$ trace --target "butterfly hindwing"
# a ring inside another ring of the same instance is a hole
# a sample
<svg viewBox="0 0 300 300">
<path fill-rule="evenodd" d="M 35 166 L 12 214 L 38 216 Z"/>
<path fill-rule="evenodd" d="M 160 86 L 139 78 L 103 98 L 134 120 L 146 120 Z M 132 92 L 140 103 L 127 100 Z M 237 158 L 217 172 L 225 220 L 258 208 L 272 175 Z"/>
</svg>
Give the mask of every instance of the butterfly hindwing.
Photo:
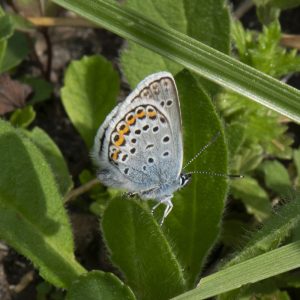
<svg viewBox="0 0 300 300">
<path fill-rule="evenodd" d="M 150 76 L 140 83 L 134 91 L 108 115 L 106 119 L 99 129 L 96 137 L 94 151 L 94 157 L 100 168 L 99 178 L 105 185 L 127 189 L 128 191 L 139 192 L 143 190 L 152 189 L 161 184 L 175 179 L 181 171 L 182 163 L 182 150 L 181 127 L 180 108 L 175 83 L 173 78 L 169 73 L 161 72 Z"/>
</svg>

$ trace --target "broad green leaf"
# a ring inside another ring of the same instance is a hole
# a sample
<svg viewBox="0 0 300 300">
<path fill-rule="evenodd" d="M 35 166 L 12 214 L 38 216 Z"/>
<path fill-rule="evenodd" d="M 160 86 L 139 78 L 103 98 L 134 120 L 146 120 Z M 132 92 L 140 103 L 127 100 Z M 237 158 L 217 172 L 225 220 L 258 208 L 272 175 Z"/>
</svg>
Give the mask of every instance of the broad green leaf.
<svg viewBox="0 0 300 300">
<path fill-rule="evenodd" d="M 143 16 L 143 12 L 136 12 L 124 7 L 113 1 L 99 0 L 96 2 L 93 0 L 52 0 L 64 7 L 71 10 L 97 24 L 125 38 L 135 42 L 186 67 L 201 76 L 230 89 L 290 118 L 300 123 L 300 92 L 296 89 L 287 85 L 244 64 L 231 57 L 177 31 L 173 29 L 161 27 Z"/>
<path fill-rule="evenodd" d="M 267 187 L 276 192 L 279 196 L 283 197 L 287 196 L 292 189 L 292 184 L 288 173 L 286 169 L 279 161 L 275 160 L 273 161 L 265 161 L 261 167 L 265 175 L 265 182 L 267 186 Z"/>
<path fill-rule="evenodd" d="M 33 122 L 36 116 L 36 113 L 34 109 L 31 105 L 25 106 L 27 107 L 17 109 L 13 112 L 10 118 L 10 123 L 16 127 L 26 128 L 27 127 Z"/>
<path fill-rule="evenodd" d="M 53 92 L 53 85 L 47 81 L 41 78 L 30 77 L 26 77 L 21 79 L 22 82 L 32 87 L 33 91 L 33 94 L 30 99 L 29 104 L 33 105 L 36 103 L 41 102 L 47 100 L 51 97 L 51 93 Z"/>
<path fill-rule="evenodd" d="M 30 260 L 39 270 L 42 277 L 57 287 L 67 288 L 76 277 L 86 271 L 75 259 L 71 228 L 58 188 L 51 170 L 42 154 L 36 146 L 18 130 L 14 129 L 9 123 L 0 120 L 0 164 L 3 171 L 0 174 L 0 238 Z"/>
<path fill-rule="evenodd" d="M 125 2 L 125 6 L 138 12 L 143 12 L 146 17 L 163 27 L 175 29 L 192 37 L 225 53 L 229 53 L 229 17 L 228 8 L 223 0 L 214 0 L 210 1 L 204 0 L 182 0 L 174 1 L 170 0 L 164 1 L 151 0 L 145 1 L 129 0 Z M 165 57 L 159 55 L 134 43 L 130 42 L 127 50 L 123 51 L 121 59 L 124 72 L 128 81 L 132 87 L 136 86 L 140 80 L 152 73 L 159 71 L 167 70 L 174 74 L 182 70 L 182 66 L 176 64 Z"/>
<path fill-rule="evenodd" d="M 185 290 L 185 282 L 181 268 L 173 251 L 162 232 L 160 227 L 154 219 L 149 210 L 137 202 L 132 200 L 119 198 L 114 198 L 109 204 L 103 215 L 102 224 L 102 229 L 106 243 L 110 253 L 112 262 L 120 269 L 125 278 L 125 283 L 129 285 L 134 292 L 137 298 L 145 300 L 149 299 L 169 299 L 173 296 L 177 295 Z"/>
<path fill-rule="evenodd" d="M 174 298 L 171 298 L 174 300 L 189 299 L 198 300 L 209 298 L 234 289 L 239 288 L 246 284 L 258 282 L 259 281 L 300 267 L 300 241 L 298 241 L 255 257 L 236 265 L 232 266 L 206 277 L 202 278 L 197 288 Z"/>
<path fill-rule="evenodd" d="M 227 180 L 218 176 L 203 174 L 194 174 L 191 183 L 179 192 L 175 193 L 174 204 L 173 210 L 166 220 L 163 227 L 166 235 L 170 238 L 170 242 L 183 268 L 187 282 L 189 288 L 193 287 L 198 277 L 208 255 L 219 234 L 221 220 L 227 189 Z M 227 174 L 227 151 L 220 122 L 210 100 L 205 93 L 201 90 L 193 76 L 187 71 L 182 71 L 175 77 L 179 93 L 182 111 L 184 142 L 184 152 L 185 162 L 190 160 L 219 134 L 220 135 L 215 142 L 184 170 L 184 172 L 195 171 L 203 171 Z"/>
<path fill-rule="evenodd" d="M 73 187 L 73 183 L 70 175 L 68 169 L 66 162 L 62 154 L 57 146 L 54 142 L 48 135 L 45 131 L 40 128 L 36 127 L 31 131 L 25 131 L 25 133 L 35 144 L 40 150 L 44 156 L 51 168 L 59 189 L 62 196 L 66 195 L 71 189 Z"/>
<path fill-rule="evenodd" d="M 14 31 L 13 23 L 10 16 L 6 15 L 2 16 L 0 16 L 0 42 L 7 39 L 12 36 L 12 35 Z"/>
<path fill-rule="evenodd" d="M 113 69 L 112 64 L 101 56 L 95 56 L 85 57 L 78 61 L 72 61 L 65 74 L 65 81 L 61 93 L 63 104 L 72 122 L 81 135 L 89 148 L 91 147 L 98 128 L 112 108 L 116 103 L 117 97 L 119 90 L 119 78 L 117 72 Z"/>
<path fill-rule="evenodd" d="M 67 294 L 66 300 L 83 300 L 81 299 L 90 300 L 134 300 L 135 296 L 134 295 L 128 286 L 124 285 L 116 276 L 110 273 L 106 273 L 99 271 L 92 271 L 79 277 L 72 285 Z"/>
<path fill-rule="evenodd" d="M 12 37 L 8 39 L 7 46 L 2 62 L 2 64 L 0 67 L 0 73 L 7 71 L 11 69 L 19 64 L 25 59 L 28 54 L 30 50 L 29 46 L 28 39 L 25 34 L 24 34 L 20 32 L 15 32 Z"/>
<path fill-rule="evenodd" d="M 249 177 L 245 177 L 239 180 L 235 180 L 231 182 L 231 192 L 236 199 L 240 199 L 245 205 L 248 213 L 252 214 L 256 217 L 258 221 L 262 221 L 270 216 L 271 212 L 271 204 L 269 200 L 268 195 L 262 187 L 258 183 L 254 178 Z"/>
</svg>

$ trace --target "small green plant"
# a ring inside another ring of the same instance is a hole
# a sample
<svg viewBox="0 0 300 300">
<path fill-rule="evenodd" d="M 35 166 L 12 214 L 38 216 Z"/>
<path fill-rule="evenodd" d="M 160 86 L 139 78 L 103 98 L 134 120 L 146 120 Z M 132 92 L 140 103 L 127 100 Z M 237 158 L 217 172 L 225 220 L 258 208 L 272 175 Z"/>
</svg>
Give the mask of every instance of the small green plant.
<svg viewBox="0 0 300 300">
<path fill-rule="evenodd" d="M 185 161 L 189 160 L 219 132 L 220 137 L 188 167 L 190 171 L 205 171 L 226 174 L 243 174 L 245 178 L 230 181 L 223 177 L 200 174 L 194 176 L 191 185 L 175 194 L 174 207 L 163 226 L 159 225 L 163 207 L 151 214 L 152 201 L 144 202 L 137 199 L 125 199 L 120 192 L 98 184 L 91 164 L 87 164 L 75 179 L 75 189 L 65 160 L 59 148 L 49 135 L 35 124 L 39 104 L 52 97 L 53 91 L 48 69 L 43 72 L 44 77 L 19 77 L 16 68 L 27 56 L 30 50 L 25 33 L 19 31 L 21 23 L 26 30 L 35 30 L 33 26 L 20 16 L 0 11 L 0 86 L 4 91 L 0 96 L 0 164 L 3 170 L 0 174 L 0 238 L 30 260 L 46 282 L 39 285 L 38 294 L 41 299 L 50 297 L 61 299 L 63 294 L 51 292 L 51 286 L 66 289 L 66 299 L 204 299 L 215 295 L 220 299 L 252 299 L 251 297 L 290 299 L 288 288 L 299 288 L 299 272 L 286 273 L 300 267 L 300 241 L 299 228 L 300 214 L 299 195 L 296 191 L 300 184 L 300 150 L 293 147 L 293 140 L 286 122 L 300 121 L 299 91 L 275 80 L 300 70 L 300 60 L 295 50 L 287 50 L 280 45 L 281 31 L 278 15 L 264 26 L 262 32 L 247 31 L 238 21 L 232 21 L 226 1 L 162 1 L 159 5 L 153 0 L 145 1 L 129 0 L 122 6 L 111 1 L 55 0 L 55 2 L 128 39 L 128 44 L 120 54 L 121 69 L 131 88 L 150 73 L 165 70 L 173 73 L 177 84 L 182 112 Z M 72 61 L 66 69 L 60 99 L 70 121 L 84 142 L 86 153 L 90 152 L 98 127 L 115 105 L 120 91 L 120 76 L 109 61 L 100 55 L 91 55 Z M 116 274 L 99 270 L 88 271 L 75 257 L 74 239 L 66 206 L 85 192 L 90 202 L 84 206 L 100 220 L 100 229 L 110 261 L 116 269 Z M 26 4 L 19 2 L 16 8 L 25 15 L 29 8 L 36 12 L 33 0 Z M 218 255 L 211 252 L 218 241 L 226 249 Z M 55 14 L 58 8 L 48 3 L 49 14 Z M 203 271 L 212 272 L 212 264 L 218 271 L 203 278 Z M 228 195 L 231 199 L 226 215 L 223 215 Z M 279 12 L 280 5 L 267 2 Z M 12 94 L 12 85 L 20 94 Z M 231 205 L 239 207 L 231 211 Z"/>
</svg>

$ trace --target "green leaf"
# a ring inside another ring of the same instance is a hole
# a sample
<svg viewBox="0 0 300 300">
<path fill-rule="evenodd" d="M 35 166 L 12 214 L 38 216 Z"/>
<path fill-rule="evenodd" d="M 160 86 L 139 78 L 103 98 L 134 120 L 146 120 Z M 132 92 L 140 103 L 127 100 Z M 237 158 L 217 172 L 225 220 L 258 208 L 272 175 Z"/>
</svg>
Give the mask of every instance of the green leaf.
<svg viewBox="0 0 300 300">
<path fill-rule="evenodd" d="M 92 271 L 79 277 L 72 285 L 67 294 L 66 300 L 102 300 L 134 300 L 135 297 L 130 288 L 125 285 L 114 275 L 110 273 L 106 273 L 99 271 Z"/>
<path fill-rule="evenodd" d="M 300 0 L 254 0 L 254 2 L 256 5 L 260 5 L 260 6 L 264 5 L 268 5 L 276 7 L 282 9 L 288 9 L 299 6 L 300 4 Z"/>
<path fill-rule="evenodd" d="M 10 16 L 6 15 L 2 16 L 0 16 L 0 42 L 7 39 L 12 36 L 13 32 L 14 32 L 14 28 L 13 23 Z"/>
<path fill-rule="evenodd" d="M 174 300 L 189 299 L 206 299 L 237 288 L 250 283 L 254 283 L 259 281 L 300 267 L 300 241 L 298 241 L 287 245 L 256 257 L 234 266 L 225 269 L 209 276 L 202 278 L 199 284 L 199 287 L 191 291 L 185 293 L 172 299 Z"/>
<path fill-rule="evenodd" d="M 57 146 L 54 142 L 48 135 L 45 131 L 40 128 L 36 127 L 31 131 L 25 131 L 24 133 L 32 140 L 42 153 L 49 164 L 51 168 L 57 183 L 59 189 L 62 196 L 66 195 L 70 191 L 73 186 L 73 182 L 69 173 L 67 165 L 62 154 Z"/>
<path fill-rule="evenodd" d="M 246 207 L 248 213 L 252 214 L 256 217 L 258 221 L 262 221 L 270 216 L 271 212 L 271 204 L 269 200 L 268 195 L 262 187 L 258 183 L 254 178 L 249 177 L 245 177 L 238 180 L 231 181 L 231 191 L 235 198 L 242 200 Z"/>
<path fill-rule="evenodd" d="M 229 53 L 229 43 L 230 29 L 228 8 L 223 0 L 212 1 L 198 0 L 159 1 L 155 0 L 146 1 L 130 0 L 125 2 L 125 6 L 138 12 L 143 11 L 145 16 L 156 23 L 167 28 L 173 28 L 225 53 Z M 132 87 L 136 86 L 140 80 L 150 74 L 158 71 L 167 70 L 174 74 L 182 70 L 181 66 L 172 62 L 166 57 L 162 56 L 129 41 L 129 48 L 122 52 L 121 60 L 124 72 L 128 81 Z M 143 64 L 143 68 L 139 67 Z"/>
<path fill-rule="evenodd" d="M 40 78 L 30 77 L 26 77 L 21 79 L 22 82 L 31 86 L 34 92 L 32 97 L 30 99 L 29 104 L 33 105 L 39 102 L 41 102 L 47 100 L 51 97 L 51 93 L 53 92 L 53 85 L 49 82 Z"/>
<path fill-rule="evenodd" d="M 125 281 L 134 292 L 138 299 L 170 299 L 170 297 L 177 295 L 185 290 L 185 281 L 183 277 L 182 270 L 170 246 L 162 232 L 160 227 L 154 220 L 149 210 L 137 202 L 132 200 L 127 200 L 120 198 L 116 198 L 109 202 L 108 206 L 104 213 L 102 221 L 102 231 L 111 256 L 111 260 L 119 267 L 125 278 Z"/>
<path fill-rule="evenodd" d="M 12 37 L 8 40 L 7 46 L 3 59 L 2 64 L 0 67 L 0 73 L 2 73 L 11 69 L 19 64 L 25 59 L 28 54 L 30 50 L 28 39 L 25 34 L 24 34 L 20 32 L 15 32 Z"/>
<path fill-rule="evenodd" d="M 300 187 L 300 149 L 296 149 L 295 151 L 294 149 L 293 158 L 296 168 L 297 172 L 296 184 L 296 187 Z"/>
<path fill-rule="evenodd" d="M 222 226 L 221 239 L 220 237 L 221 240 L 225 245 L 230 247 L 234 249 L 242 247 L 245 243 L 246 239 L 246 234 L 249 230 L 249 225 L 237 219 L 232 218 L 232 219 L 227 220 L 223 220 Z"/>
<path fill-rule="evenodd" d="M 236 155 L 245 140 L 245 126 L 239 123 L 240 122 L 235 122 L 233 123 L 232 123 L 226 127 L 226 135 L 228 143 L 228 148 L 230 155 L 228 156 L 232 159 L 234 155 Z"/>
<path fill-rule="evenodd" d="M 233 259 L 226 263 L 223 267 L 224 268 L 240 263 L 261 254 L 274 249 L 277 247 L 288 237 L 292 230 L 298 226 L 300 222 L 300 213 L 299 196 L 297 196 L 288 203 L 287 203 L 267 220 L 261 229 L 254 231 L 251 237 L 248 237 L 249 240 L 247 244 L 241 252 L 237 253 Z"/>
<path fill-rule="evenodd" d="M 216 176 L 204 174 L 194 174 L 190 185 L 175 194 L 173 210 L 166 220 L 163 227 L 166 235 L 170 238 L 170 242 L 184 270 L 188 288 L 193 287 L 205 262 L 211 248 L 219 235 L 221 219 L 227 190 L 227 184 L 226 179 Z M 184 171 L 203 171 L 227 174 L 227 151 L 220 122 L 210 100 L 205 93 L 201 90 L 196 81 L 189 71 L 182 71 L 175 77 L 181 103 L 183 124 L 184 142 L 184 155 L 186 162 L 190 160 L 219 134 L 220 135 L 214 143 L 202 153 L 200 157 L 187 167 Z"/>
<path fill-rule="evenodd" d="M 69 9 L 99 25 L 125 38 L 135 42 L 160 54 L 167 57 L 200 75 L 251 99 L 280 113 L 300 123 L 300 105 L 299 101 L 300 95 L 299 91 L 252 68 L 206 45 L 175 30 L 168 28 L 163 28 L 144 17 L 141 12 L 137 13 L 129 9 L 125 8 L 114 2 L 105 0 L 99 0 L 96 2 L 92 0 L 52 0 L 55 2 Z"/>
<path fill-rule="evenodd" d="M 34 109 L 31 105 L 25 106 L 27 107 L 17 109 L 13 112 L 10 118 L 10 123 L 16 127 L 26 128 L 27 127 L 33 122 L 36 116 L 36 113 Z"/>
<path fill-rule="evenodd" d="M 23 16 L 22 15 L 10 12 L 8 14 L 10 17 L 13 23 L 15 29 L 19 31 L 29 32 L 33 32 L 35 30 L 35 26 L 27 19 Z"/>
<path fill-rule="evenodd" d="M 86 270 L 75 260 L 71 228 L 62 200 L 53 175 L 44 157 L 36 146 L 18 130 L 16 130 L 8 123 L 0 120 L 0 165 L 4 171 L 0 173 L 0 238 L 30 260 L 39 269 L 41 276 L 57 287 L 67 288 L 74 279 Z"/>
<path fill-rule="evenodd" d="M 91 56 L 89 57 L 84 57 L 78 61 L 73 61 L 68 68 L 65 75 L 65 82 L 61 92 L 63 104 L 72 122 L 83 138 L 89 148 L 92 146 L 96 132 L 99 126 L 115 104 L 119 90 L 119 80 L 117 72 L 113 69 L 112 64 L 102 57 L 100 56 Z"/>
<path fill-rule="evenodd" d="M 285 167 L 279 161 L 275 160 L 273 161 L 265 161 L 262 166 L 261 166 L 265 176 L 265 182 L 268 188 L 272 189 L 274 191 L 280 196 L 287 196 L 292 189 L 292 184 L 287 171 Z"/>
<path fill-rule="evenodd" d="M 0 75 L 1 73 L 1 67 L 3 62 L 3 58 L 4 58 L 7 47 L 7 40 L 2 40 L 4 41 L 0 41 Z"/>
</svg>

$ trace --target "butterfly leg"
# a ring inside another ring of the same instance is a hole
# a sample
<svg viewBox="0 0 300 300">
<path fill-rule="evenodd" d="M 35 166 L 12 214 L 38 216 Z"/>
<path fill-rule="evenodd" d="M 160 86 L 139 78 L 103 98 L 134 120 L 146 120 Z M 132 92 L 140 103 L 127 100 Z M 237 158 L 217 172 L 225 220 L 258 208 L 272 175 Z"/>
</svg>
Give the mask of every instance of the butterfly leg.
<svg viewBox="0 0 300 300">
<path fill-rule="evenodd" d="M 160 200 L 157 204 L 152 207 L 151 212 L 153 214 L 155 210 L 162 202 Z"/>
<path fill-rule="evenodd" d="M 171 200 L 172 198 L 172 196 L 170 196 L 164 199 L 160 202 L 158 203 L 164 203 L 166 206 L 166 208 L 165 208 L 163 216 L 161 221 L 160 224 L 162 226 L 164 221 L 169 214 L 173 208 L 173 204 Z"/>
</svg>

